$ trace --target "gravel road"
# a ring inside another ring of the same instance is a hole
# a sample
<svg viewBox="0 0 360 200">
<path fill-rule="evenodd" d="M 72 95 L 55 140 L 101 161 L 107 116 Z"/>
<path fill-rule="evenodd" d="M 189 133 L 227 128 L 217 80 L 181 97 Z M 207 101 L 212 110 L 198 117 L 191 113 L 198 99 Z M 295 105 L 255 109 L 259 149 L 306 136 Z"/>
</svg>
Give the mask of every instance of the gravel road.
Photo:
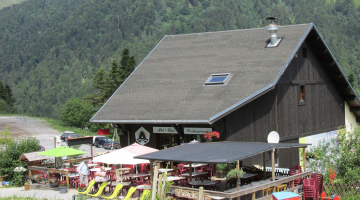
<svg viewBox="0 0 360 200">
<path fill-rule="evenodd" d="M 22 139 L 28 137 L 36 137 L 40 141 L 40 145 L 44 146 L 46 151 L 54 148 L 54 136 L 59 136 L 63 133 L 53 129 L 46 121 L 36 118 L 20 116 L 0 116 L 0 131 L 5 130 L 5 124 L 11 132 L 11 136 L 18 139 Z M 81 145 L 80 150 L 88 152 L 82 156 L 84 157 L 91 156 L 91 150 L 90 145 Z M 106 152 L 110 151 L 102 148 L 93 147 L 93 155 L 96 155 L 97 152 Z M 67 146 L 67 142 L 62 142 L 60 145 Z"/>
</svg>

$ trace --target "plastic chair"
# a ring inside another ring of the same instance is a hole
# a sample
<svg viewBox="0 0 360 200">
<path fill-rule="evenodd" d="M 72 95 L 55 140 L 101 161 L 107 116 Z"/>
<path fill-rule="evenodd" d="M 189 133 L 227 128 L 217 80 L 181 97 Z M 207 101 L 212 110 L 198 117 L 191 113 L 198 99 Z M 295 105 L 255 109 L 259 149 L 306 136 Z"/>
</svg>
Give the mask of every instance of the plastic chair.
<svg viewBox="0 0 360 200">
<path fill-rule="evenodd" d="M 187 172 L 187 169 L 184 168 L 184 164 L 178 164 L 177 167 L 178 165 L 178 170 L 180 174 L 181 177 L 183 173 Z"/>
<path fill-rule="evenodd" d="M 273 191 L 273 187 L 269 187 L 271 188 L 267 188 L 262 190 L 263 196 L 263 197 L 268 196 L 269 196 L 270 193 L 271 195 Z"/>
<path fill-rule="evenodd" d="M 117 175 L 110 175 L 110 183 L 107 184 L 107 186 L 109 189 L 110 194 L 112 192 L 112 188 L 114 187 L 113 183 L 115 183 L 117 179 L 116 176 Z"/>
<path fill-rule="evenodd" d="M 142 195 L 141 194 L 140 200 L 144 200 L 147 195 L 150 194 L 150 190 L 145 190 Z"/>
<path fill-rule="evenodd" d="M 316 189 L 316 179 L 314 178 L 306 178 L 308 179 L 304 179 L 303 190 L 303 199 L 305 200 L 307 198 L 312 198 L 317 200 L 319 196 L 318 197 L 318 193 Z"/>
<path fill-rule="evenodd" d="M 122 184 L 118 184 L 115 188 L 113 193 L 111 194 L 113 195 L 107 196 L 102 196 L 102 198 L 107 199 L 115 199 L 118 195 L 123 186 Z"/>
<path fill-rule="evenodd" d="M 315 178 L 316 180 L 316 188 L 318 192 L 318 195 L 321 196 L 319 195 L 323 193 L 323 176 L 321 174 L 313 173 L 311 174 L 311 178 Z"/>
<path fill-rule="evenodd" d="M 135 187 L 131 187 L 128 192 L 126 196 L 123 200 L 130 200 L 130 199 L 132 195 L 136 190 L 136 188 Z"/>
<path fill-rule="evenodd" d="M 78 191 L 79 194 L 82 194 L 87 195 L 90 191 L 92 187 L 96 182 L 95 180 L 92 180 L 89 184 L 87 189 L 83 192 L 80 192 Z"/>
<path fill-rule="evenodd" d="M 287 184 L 283 184 L 283 185 L 276 186 L 277 192 L 281 191 L 285 191 L 286 189 Z"/>
<path fill-rule="evenodd" d="M 98 193 L 92 194 L 86 194 L 92 197 L 99 197 L 100 196 L 107 185 L 107 182 L 103 182 L 100 187 L 98 191 L 96 192 Z"/>
</svg>

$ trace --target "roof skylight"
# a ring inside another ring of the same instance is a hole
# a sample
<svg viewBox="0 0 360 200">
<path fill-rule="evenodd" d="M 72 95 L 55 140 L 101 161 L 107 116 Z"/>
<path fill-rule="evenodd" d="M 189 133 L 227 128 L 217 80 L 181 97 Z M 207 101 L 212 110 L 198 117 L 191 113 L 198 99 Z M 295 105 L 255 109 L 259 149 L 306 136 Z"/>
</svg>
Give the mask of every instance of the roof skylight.
<svg viewBox="0 0 360 200">
<path fill-rule="evenodd" d="M 207 80 L 204 84 L 205 85 L 225 85 L 229 80 L 231 76 L 231 74 L 229 73 L 224 73 L 220 74 L 212 74 Z"/>
</svg>

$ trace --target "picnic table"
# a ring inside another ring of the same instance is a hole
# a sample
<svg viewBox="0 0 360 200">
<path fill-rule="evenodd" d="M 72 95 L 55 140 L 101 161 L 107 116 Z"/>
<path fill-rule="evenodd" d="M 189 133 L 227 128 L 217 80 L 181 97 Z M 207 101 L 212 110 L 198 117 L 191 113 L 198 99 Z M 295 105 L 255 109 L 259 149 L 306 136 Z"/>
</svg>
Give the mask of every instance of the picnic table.
<svg viewBox="0 0 360 200">
<path fill-rule="evenodd" d="M 122 176 L 125 177 L 132 179 L 130 178 L 137 178 L 149 176 L 151 174 L 140 173 L 136 173 L 138 174 L 126 174 Z"/>
<path fill-rule="evenodd" d="M 205 166 L 208 164 L 204 163 L 198 163 L 196 164 L 192 164 L 192 166 L 194 169 L 195 172 L 196 170 L 196 168 L 199 167 Z M 183 166 L 184 168 L 188 168 L 191 166 L 188 164 Z"/>
<path fill-rule="evenodd" d="M 166 171 L 169 172 L 174 170 L 172 169 L 160 168 L 159 170 L 158 168 L 158 173 L 162 173 Z"/>
<path fill-rule="evenodd" d="M 89 169 L 89 171 L 98 172 L 100 171 L 100 168 L 91 168 L 93 169 Z M 104 168 L 104 172 L 105 171 L 111 170 L 111 168 Z"/>
<path fill-rule="evenodd" d="M 192 177 L 200 176 L 208 173 L 209 172 L 204 172 L 194 171 L 196 172 L 192 172 Z M 190 176 L 190 174 L 188 173 L 183 173 L 182 176 Z"/>
<path fill-rule="evenodd" d="M 196 181 L 192 181 L 187 184 L 198 187 L 204 186 L 208 186 L 215 185 L 216 183 L 215 181 L 205 180 L 200 180 Z"/>
</svg>

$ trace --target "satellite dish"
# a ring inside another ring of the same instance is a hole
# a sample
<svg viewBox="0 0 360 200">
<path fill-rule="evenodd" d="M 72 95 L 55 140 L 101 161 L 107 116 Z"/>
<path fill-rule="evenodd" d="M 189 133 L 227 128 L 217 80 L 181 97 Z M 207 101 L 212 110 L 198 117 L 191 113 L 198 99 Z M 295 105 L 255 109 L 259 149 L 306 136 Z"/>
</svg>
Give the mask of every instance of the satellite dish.
<svg viewBox="0 0 360 200">
<path fill-rule="evenodd" d="M 268 135 L 267 139 L 268 143 L 279 143 L 279 138 L 280 140 L 279 134 L 275 131 L 271 131 Z"/>
</svg>

